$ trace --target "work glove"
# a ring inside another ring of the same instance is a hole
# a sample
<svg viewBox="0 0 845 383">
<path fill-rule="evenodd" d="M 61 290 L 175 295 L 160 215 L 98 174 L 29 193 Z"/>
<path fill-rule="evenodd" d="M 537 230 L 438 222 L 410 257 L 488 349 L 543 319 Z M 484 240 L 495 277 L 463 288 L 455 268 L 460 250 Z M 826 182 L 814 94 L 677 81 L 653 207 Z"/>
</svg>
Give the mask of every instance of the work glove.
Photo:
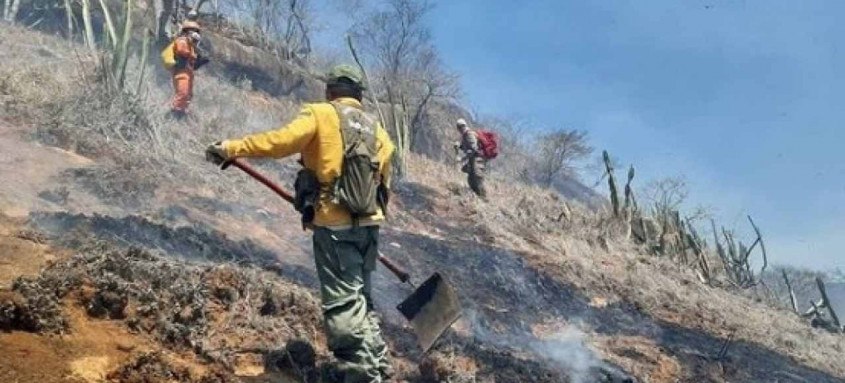
<svg viewBox="0 0 845 383">
<path fill-rule="evenodd" d="M 205 152 L 205 156 L 206 160 L 214 164 L 219 166 L 226 162 L 229 159 L 222 141 L 218 141 L 208 146 Z"/>
</svg>

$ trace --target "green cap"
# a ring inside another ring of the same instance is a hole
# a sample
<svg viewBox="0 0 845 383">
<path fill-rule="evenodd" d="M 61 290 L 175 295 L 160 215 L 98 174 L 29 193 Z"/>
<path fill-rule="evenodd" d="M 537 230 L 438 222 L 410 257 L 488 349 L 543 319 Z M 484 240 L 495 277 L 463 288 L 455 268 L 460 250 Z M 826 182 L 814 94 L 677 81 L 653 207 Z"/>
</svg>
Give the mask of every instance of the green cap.
<svg viewBox="0 0 845 383">
<path fill-rule="evenodd" d="M 362 72 L 357 67 L 346 64 L 342 64 L 334 67 L 329 71 L 327 81 L 330 84 L 337 83 L 340 78 L 345 78 L 351 81 L 362 89 L 366 89 L 364 85 L 364 78 Z"/>
</svg>

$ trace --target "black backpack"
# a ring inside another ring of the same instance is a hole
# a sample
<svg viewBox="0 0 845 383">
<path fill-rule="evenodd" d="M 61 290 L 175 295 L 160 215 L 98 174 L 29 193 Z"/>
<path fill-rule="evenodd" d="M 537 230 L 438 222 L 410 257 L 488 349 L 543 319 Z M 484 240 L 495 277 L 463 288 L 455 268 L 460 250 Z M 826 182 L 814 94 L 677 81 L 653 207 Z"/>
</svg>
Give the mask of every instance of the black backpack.
<svg viewBox="0 0 845 383">
<path fill-rule="evenodd" d="M 372 115 L 354 107 L 337 103 L 333 103 L 339 117 L 343 148 L 343 156 L 340 176 L 336 179 L 334 187 L 334 198 L 341 204 L 347 208 L 356 224 L 358 219 L 376 214 L 379 206 L 377 197 L 380 181 L 378 154 L 378 145 L 376 136 L 377 120 Z"/>
</svg>

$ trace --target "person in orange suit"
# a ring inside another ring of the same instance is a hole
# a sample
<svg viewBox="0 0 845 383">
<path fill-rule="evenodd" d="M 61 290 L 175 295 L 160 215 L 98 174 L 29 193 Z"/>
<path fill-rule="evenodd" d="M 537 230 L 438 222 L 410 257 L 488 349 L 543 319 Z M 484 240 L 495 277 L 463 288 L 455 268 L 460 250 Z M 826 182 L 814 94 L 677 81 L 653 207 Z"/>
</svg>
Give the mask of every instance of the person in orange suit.
<svg viewBox="0 0 845 383">
<path fill-rule="evenodd" d="M 198 23 L 194 21 L 186 21 L 182 24 L 179 35 L 175 39 L 173 46 L 176 65 L 173 70 L 173 86 L 175 93 L 171 103 L 171 112 L 174 117 L 181 118 L 185 117 L 193 96 L 194 74 L 195 70 L 198 69 L 198 61 L 202 61 L 197 46 L 201 40 L 200 27 Z"/>
</svg>

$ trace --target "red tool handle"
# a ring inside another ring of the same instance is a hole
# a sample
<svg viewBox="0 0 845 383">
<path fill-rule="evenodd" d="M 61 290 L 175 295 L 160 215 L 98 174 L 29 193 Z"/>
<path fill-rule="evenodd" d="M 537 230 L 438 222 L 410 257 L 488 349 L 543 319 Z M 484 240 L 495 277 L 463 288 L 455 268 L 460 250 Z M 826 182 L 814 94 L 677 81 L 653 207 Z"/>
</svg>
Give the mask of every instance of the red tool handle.
<svg viewBox="0 0 845 383">
<path fill-rule="evenodd" d="M 294 197 L 286 191 L 244 162 L 236 158 L 227 161 L 220 167 L 224 170 L 226 169 L 231 165 L 232 165 L 240 169 L 272 190 L 286 201 L 292 204 L 294 203 Z"/>
<path fill-rule="evenodd" d="M 230 166 L 235 166 L 272 190 L 286 201 L 292 204 L 294 203 L 294 197 L 275 183 L 241 160 L 236 158 L 225 161 L 221 168 L 224 170 Z M 387 268 L 396 275 L 401 282 L 405 283 L 410 281 L 410 274 L 397 265 L 391 260 L 379 253 L 379 261 Z"/>
</svg>

